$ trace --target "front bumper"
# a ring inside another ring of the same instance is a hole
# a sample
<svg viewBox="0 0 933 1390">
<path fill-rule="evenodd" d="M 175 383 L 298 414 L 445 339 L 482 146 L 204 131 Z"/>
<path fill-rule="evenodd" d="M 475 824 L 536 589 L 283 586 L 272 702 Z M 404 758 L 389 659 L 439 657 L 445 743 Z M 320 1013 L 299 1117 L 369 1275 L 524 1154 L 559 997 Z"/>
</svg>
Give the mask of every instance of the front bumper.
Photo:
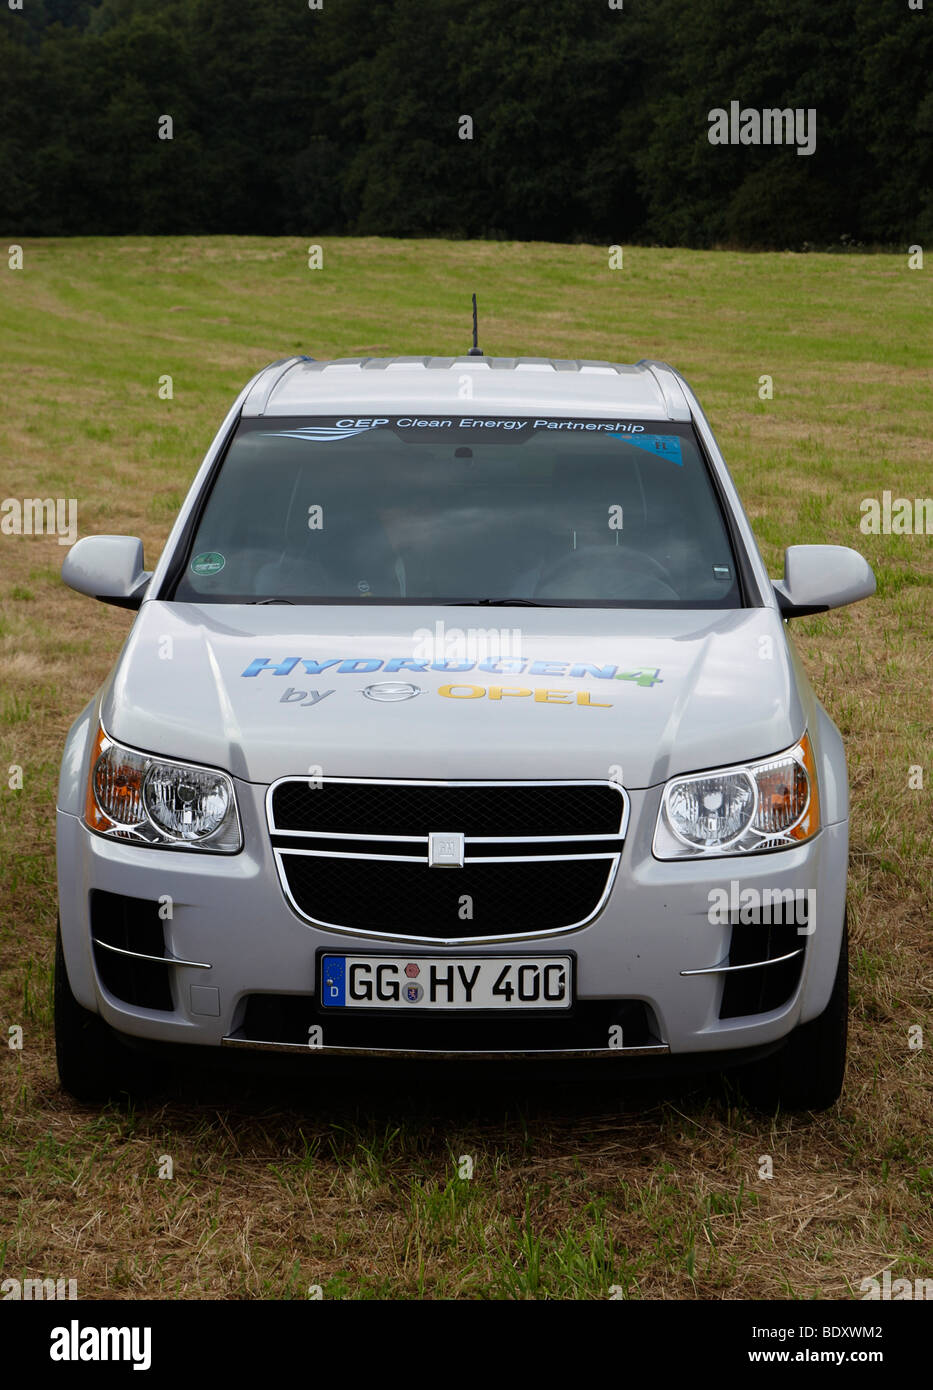
<svg viewBox="0 0 933 1390">
<path fill-rule="evenodd" d="M 516 954 L 576 953 L 577 999 L 593 1028 L 561 1036 L 529 1027 L 525 1045 L 519 1037 L 492 1047 L 484 1037 L 484 1019 L 471 1019 L 473 1045 L 426 1027 L 421 1043 L 408 1032 L 403 1045 L 394 1042 L 389 1019 L 384 1040 L 373 1034 L 371 1017 L 355 1042 L 344 1018 L 328 1038 L 328 1021 L 316 1009 L 315 959 L 319 948 L 364 953 L 388 944 L 310 925 L 296 914 L 281 891 L 264 817 L 264 787 L 241 782 L 236 785 L 246 847 L 233 856 L 166 851 L 111 841 L 89 832 L 78 817 L 59 810 L 57 820 L 58 881 L 62 937 L 71 988 L 77 1000 L 124 1036 L 156 1042 L 296 1051 L 308 1055 L 503 1056 L 641 1058 L 708 1054 L 711 1067 L 729 1055 L 778 1043 L 793 1027 L 822 1013 L 832 988 L 844 920 L 848 822 L 831 823 L 807 844 L 762 855 L 672 863 L 655 860 L 650 851 L 661 788 L 632 792 L 628 832 L 615 884 L 601 912 L 583 928 L 544 937 L 525 936 L 493 949 Z M 721 1017 L 732 925 L 710 920 L 710 892 L 745 890 L 814 894 L 815 914 L 798 935 L 802 956 L 792 992 L 776 1009 Z M 92 940 L 91 897 L 97 891 L 150 902 L 163 924 L 169 995 L 167 1008 L 155 1009 L 129 1004 L 105 986 Z M 285 1000 L 289 1017 L 307 1007 L 307 1029 L 321 1023 L 324 1037 L 313 1047 L 296 1035 L 261 1037 L 250 1023 L 252 1002 L 264 995 Z M 648 1030 L 629 1032 L 632 1045 L 610 1046 L 608 1032 L 615 1010 L 639 1005 Z M 493 950 L 480 939 L 430 951 L 465 957 Z"/>
</svg>

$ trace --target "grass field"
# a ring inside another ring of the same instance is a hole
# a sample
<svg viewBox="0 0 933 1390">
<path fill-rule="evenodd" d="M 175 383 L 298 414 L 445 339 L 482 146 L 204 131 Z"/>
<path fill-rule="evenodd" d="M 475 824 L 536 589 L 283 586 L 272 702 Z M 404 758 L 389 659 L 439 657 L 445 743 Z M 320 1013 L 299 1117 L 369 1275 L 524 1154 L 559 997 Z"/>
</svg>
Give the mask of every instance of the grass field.
<svg viewBox="0 0 933 1390">
<path fill-rule="evenodd" d="M 836 542 L 862 549 L 878 574 L 878 597 L 857 607 L 796 623 L 794 634 L 817 690 L 847 740 L 853 799 L 851 838 L 852 1036 L 847 1092 L 832 1113 L 767 1120 L 737 1105 L 729 1089 L 535 1091 L 508 1087 L 360 1093 L 192 1077 L 135 1111 L 83 1109 L 57 1090 L 49 993 L 55 924 L 54 807 L 59 754 L 67 726 L 110 668 L 131 616 L 66 591 L 57 577 L 65 550 L 54 537 L 0 535 L 0 857 L 0 1024 L 24 1029 L 22 1049 L 3 1047 L 0 1075 L 0 1278 L 76 1277 L 80 1298 L 305 1298 L 313 1285 L 327 1298 L 609 1298 L 853 1298 L 867 1276 L 933 1277 L 931 1114 L 933 855 L 933 535 L 861 535 L 859 501 L 885 491 L 913 499 L 932 494 L 931 269 L 910 271 L 905 257 L 755 255 L 626 249 L 624 271 L 609 271 L 603 247 L 350 240 L 324 243 L 324 269 L 307 268 L 308 245 L 289 240 L 179 238 L 27 242 L 21 271 L 0 266 L 0 496 L 77 498 L 79 531 L 139 534 L 154 561 L 201 456 L 239 387 L 264 363 L 299 350 L 319 357 L 463 352 L 469 344 L 469 292 L 477 290 L 487 354 L 670 360 L 692 381 L 717 432 L 774 575 L 785 543 Z M 773 377 L 773 400 L 759 400 L 759 377 Z M 172 376 L 173 400 L 158 398 L 162 376 Z M 926 1047 L 910 1048 L 912 1026 L 922 1026 Z M 162 1155 L 173 1159 L 174 1177 L 158 1178 Z M 472 1179 L 459 1177 L 461 1155 L 473 1159 Z M 759 1177 L 763 1155 L 773 1158 L 773 1178 Z"/>
</svg>

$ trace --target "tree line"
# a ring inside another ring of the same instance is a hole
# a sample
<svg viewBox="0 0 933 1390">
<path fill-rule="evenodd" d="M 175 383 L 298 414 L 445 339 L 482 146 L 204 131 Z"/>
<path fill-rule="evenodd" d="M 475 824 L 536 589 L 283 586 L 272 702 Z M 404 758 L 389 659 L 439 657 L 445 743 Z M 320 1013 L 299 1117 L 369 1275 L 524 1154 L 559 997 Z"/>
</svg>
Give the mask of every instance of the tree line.
<svg viewBox="0 0 933 1390">
<path fill-rule="evenodd" d="M 923 244 L 933 233 L 933 0 L 846 0 L 389 0 L 18 0 L 0 0 L 0 230 L 15 235 L 215 233 L 485 237 L 533 240 L 786 248 Z M 791 142 L 800 113 L 813 113 L 806 148 Z M 785 143 L 754 138 L 753 130 L 784 131 Z"/>
</svg>

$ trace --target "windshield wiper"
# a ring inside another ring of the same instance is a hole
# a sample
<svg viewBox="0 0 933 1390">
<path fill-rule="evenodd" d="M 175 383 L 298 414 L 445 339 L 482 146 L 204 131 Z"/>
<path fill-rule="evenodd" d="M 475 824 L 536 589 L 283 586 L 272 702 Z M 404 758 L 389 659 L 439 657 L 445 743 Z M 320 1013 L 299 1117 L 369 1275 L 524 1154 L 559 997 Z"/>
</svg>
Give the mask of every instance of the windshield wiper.
<svg viewBox="0 0 933 1390">
<path fill-rule="evenodd" d="M 445 606 L 529 606 L 545 608 L 555 607 L 560 605 L 541 603 L 534 600 L 519 598 L 491 598 L 465 599 L 450 601 L 445 601 Z"/>
<path fill-rule="evenodd" d="M 544 608 L 558 607 L 565 605 L 540 603 L 534 600 L 519 598 L 506 598 L 472 598 L 447 601 L 443 601 L 443 606 L 528 606 Z M 295 601 L 285 598 L 269 598 L 261 600 L 249 600 L 250 605 L 257 606 L 279 604 L 294 606 Z M 419 603 L 430 603 L 430 600 L 418 600 Z"/>
</svg>

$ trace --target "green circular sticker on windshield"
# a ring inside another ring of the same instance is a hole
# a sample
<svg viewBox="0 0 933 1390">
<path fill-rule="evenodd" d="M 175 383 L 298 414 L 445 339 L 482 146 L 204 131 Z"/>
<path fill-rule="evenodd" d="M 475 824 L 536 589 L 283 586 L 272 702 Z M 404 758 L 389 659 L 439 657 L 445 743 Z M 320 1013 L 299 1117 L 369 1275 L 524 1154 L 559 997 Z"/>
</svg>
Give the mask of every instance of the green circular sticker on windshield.
<svg viewBox="0 0 933 1390">
<path fill-rule="evenodd" d="M 210 577 L 220 572 L 225 567 L 225 558 L 220 552 L 205 552 L 193 557 L 190 566 L 191 571 L 199 576 Z"/>
</svg>

